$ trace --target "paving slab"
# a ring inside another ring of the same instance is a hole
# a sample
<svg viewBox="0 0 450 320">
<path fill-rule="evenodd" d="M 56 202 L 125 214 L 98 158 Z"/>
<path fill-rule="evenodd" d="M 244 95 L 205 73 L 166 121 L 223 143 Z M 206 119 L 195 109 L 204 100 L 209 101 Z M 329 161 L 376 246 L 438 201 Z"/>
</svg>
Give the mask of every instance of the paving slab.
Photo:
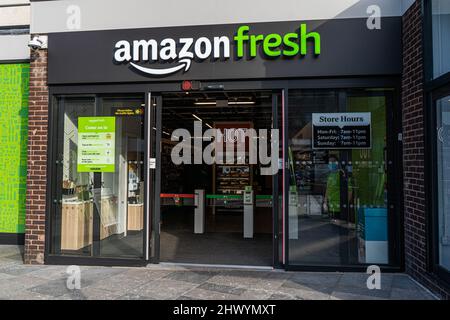
<svg viewBox="0 0 450 320">
<path fill-rule="evenodd" d="M 65 299 L 72 300 L 114 300 L 121 296 L 121 293 L 113 291 L 103 290 L 91 286 L 86 288 L 82 288 L 79 290 L 72 290 L 61 297 L 64 301 Z"/>
<path fill-rule="evenodd" d="M 287 272 L 278 270 L 265 270 L 174 265 L 151 265 L 142 268 L 130 267 L 111 267 L 81 266 L 81 290 L 68 290 L 67 285 L 67 266 L 58 266 L 22 265 L 21 248 L 13 247 L 0 247 L 0 299 L 71 300 L 135 300 L 172 299 L 189 300 L 196 299 L 240 300 L 244 299 L 255 300 L 332 300 L 398 299 L 427 300 L 436 298 L 407 275 L 399 273 L 387 273 L 381 275 L 381 290 L 368 290 L 367 285 L 368 274 L 364 273 Z"/>
<path fill-rule="evenodd" d="M 186 292 L 177 299 L 188 300 L 228 300 L 226 301 L 233 300 L 237 300 L 238 296 L 233 294 L 222 292 L 207 290 L 200 288 L 196 287 Z"/>
<path fill-rule="evenodd" d="M 198 285 L 190 283 L 183 281 L 178 281 L 167 279 L 162 279 L 149 282 L 143 285 L 138 288 L 132 290 L 128 293 L 156 299 L 161 300 L 175 299 L 197 286 Z"/>
<path fill-rule="evenodd" d="M 164 279 L 168 279 L 180 281 L 183 281 L 196 284 L 202 284 L 202 283 L 207 281 L 218 274 L 218 272 L 206 271 L 174 271 L 164 277 Z"/>
<path fill-rule="evenodd" d="M 214 283 L 210 283 L 208 282 L 199 286 L 199 289 L 227 294 L 238 295 L 239 295 L 246 291 L 247 290 L 240 287 L 225 285 L 218 284 Z"/>
<path fill-rule="evenodd" d="M 147 279 L 139 279 L 132 277 L 128 277 L 127 274 L 120 274 L 115 276 L 99 280 L 92 284 L 91 287 L 97 289 L 114 292 L 118 292 L 119 296 L 127 293 L 133 290 L 138 290 L 138 288 L 151 281 Z"/>
<path fill-rule="evenodd" d="M 138 294 L 129 293 L 122 295 L 115 299 L 116 300 L 157 300 L 154 298 L 140 295 Z"/>
<path fill-rule="evenodd" d="M 47 295 L 54 297 L 58 297 L 63 296 L 68 294 L 72 294 L 72 290 L 67 288 L 67 280 L 68 279 L 64 278 L 59 279 L 51 280 L 37 286 L 30 288 L 29 291 L 40 294 Z M 81 288 L 85 288 L 92 284 L 92 282 L 88 280 L 81 278 Z"/>
<path fill-rule="evenodd" d="M 390 293 L 389 299 L 392 300 L 435 300 L 434 296 L 433 296 L 427 292 L 425 292 L 422 290 L 411 290 L 407 289 L 393 288 Z"/>
<path fill-rule="evenodd" d="M 296 300 L 329 300 L 332 289 L 329 287 L 324 287 L 327 289 L 321 289 L 317 290 L 306 287 L 295 287 L 295 288 L 283 285 L 277 290 L 273 293 L 280 295 L 286 295 Z"/>
<path fill-rule="evenodd" d="M 0 281 L 0 299 L 10 299 L 10 297 L 19 294 L 19 293 L 27 290 L 28 286 L 21 282 L 19 282 L 15 277 L 13 278 Z"/>
<path fill-rule="evenodd" d="M 16 256 L 21 258 L 23 255 L 23 246 L 11 245 L 1 245 L 0 248 L 0 258 L 5 257 L 12 256 Z"/>
</svg>

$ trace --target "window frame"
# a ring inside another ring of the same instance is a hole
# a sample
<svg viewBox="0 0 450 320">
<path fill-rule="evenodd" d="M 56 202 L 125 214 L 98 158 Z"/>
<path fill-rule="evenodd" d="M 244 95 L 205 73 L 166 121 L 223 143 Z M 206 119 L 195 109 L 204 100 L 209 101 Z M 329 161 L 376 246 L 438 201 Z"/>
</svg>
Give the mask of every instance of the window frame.
<svg viewBox="0 0 450 320">
<path fill-rule="evenodd" d="M 450 71 L 438 77 L 434 77 L 433 37 L 432 14 L 432 4 L 433 0 L 423 0 L 422 4 L 423 26 L 423 54 L 424 68 L 423 72 L 424 80 L 424 122 L 425 144 L 424 149 L 430 152 L 425 152 L 425 179 L 426 193 L 425 206 L 428 210 L 426 217 L 427 251 L 427 271 L 433 274 L 443 281 L 445 285 L 450 287 L 450 271 L 442 267 L 439 263 L 439 220 L 438 193 L 437 166 L 433 165 L 438 162 L 437 145 L 437 134 L 436 130 L 437 120 L 437 106 L 436 104 L 439 99 L 450 95 Z"/>
</svg>

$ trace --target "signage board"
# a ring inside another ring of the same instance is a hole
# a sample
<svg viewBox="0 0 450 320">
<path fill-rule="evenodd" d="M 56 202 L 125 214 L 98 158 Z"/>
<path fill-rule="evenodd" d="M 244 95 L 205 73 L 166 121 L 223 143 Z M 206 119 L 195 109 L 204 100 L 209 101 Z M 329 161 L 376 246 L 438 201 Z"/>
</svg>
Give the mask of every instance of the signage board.
<svg viewBox="0 0 450 320">
<path fill-rule="evenodd" d="M 361 112 L 359 113 L 312 113 L 312 133 L 313 149 L 371 149 L 371 112 Z"/>
<path fill-rule="evenodd" d="M 200 26 L 188 26 L 140 29 L 106 30 L 85 32 L 49 33 L 49 45 L 48 84 L 124 83 L 178 81 L 206 81 L 221 81 L 237 79 L 250 79 L 382 75 L 401 74 L 401 17 L 386 17 L 382 19 L 383 29 L 373 31 L 367 28 L 365 19 L 342 19 L 249 23 Z M 209 86 L 222 85 L 210 83 Z"/>
<path fill-rule="evenodd" d="M 77 168 L 77 172 L 115 172 L 115 117 L 78 117 L 78 145 Z"/>
<path fill-rule="evenodd" d="M 140 107 L 112 107 L 113 115 L 118 116 L 142 116 L 144 113 L 144 108 Z"/>
</svg>

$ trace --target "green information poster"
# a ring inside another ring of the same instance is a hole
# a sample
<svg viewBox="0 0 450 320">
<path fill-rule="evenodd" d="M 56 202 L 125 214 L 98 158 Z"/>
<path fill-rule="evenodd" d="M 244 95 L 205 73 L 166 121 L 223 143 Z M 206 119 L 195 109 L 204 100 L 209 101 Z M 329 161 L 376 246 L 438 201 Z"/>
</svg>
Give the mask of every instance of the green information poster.
<svg viewBox="0 0 450 320">
<path fill-rule="evenodd" d="M 78 117 L 78 147 L 77 168 L 78 172 L 115 172 L 115 117 Z"/>
</svg>

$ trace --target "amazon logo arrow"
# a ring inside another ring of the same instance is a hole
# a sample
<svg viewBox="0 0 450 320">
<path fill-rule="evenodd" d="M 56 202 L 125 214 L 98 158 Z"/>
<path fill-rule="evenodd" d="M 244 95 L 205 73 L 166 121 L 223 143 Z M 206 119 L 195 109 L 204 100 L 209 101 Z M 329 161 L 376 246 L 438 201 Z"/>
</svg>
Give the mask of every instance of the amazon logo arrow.
<svg viewBox="0 0 450 320">
<path fill-rule="evenodd" d="M 179 64 L 176 66 L 170 68 L 160 69 L 143 67 L 132 62 L 130 62 L 130 65 L 136 69 L 147 74 L 159 76 L 168 75 L 172 74 L 184 69 L 184 72 L 186 72 L 190 69 L 191 63 L 191 59 L 184 58 L 179 60 Z"/>
</svg>

